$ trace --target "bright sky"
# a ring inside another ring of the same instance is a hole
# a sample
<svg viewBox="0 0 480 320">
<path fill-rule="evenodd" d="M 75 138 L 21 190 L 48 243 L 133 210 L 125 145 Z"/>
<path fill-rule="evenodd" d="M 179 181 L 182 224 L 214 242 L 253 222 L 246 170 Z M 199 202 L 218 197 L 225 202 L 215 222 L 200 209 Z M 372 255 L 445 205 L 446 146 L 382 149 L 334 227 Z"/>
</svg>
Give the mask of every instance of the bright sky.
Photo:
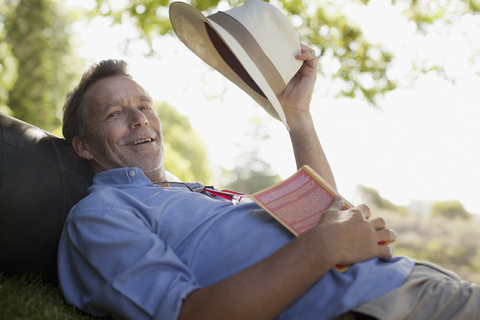
<svg viewBox="0 0 480 320">
<path fill-rule="evenodd" d="M 379 42 L 396 54 L 392 76 L 400 80 L 402 86 L 389 94 L 381 101 L 382 110 L 376 110 L 359 99 L 334 99 L 326 79 L 318 78 L 312 108 L 317 130 L 336 177 L 339 191 L 353 203 L 357 203 L 355 189 L 357 185 L 364 185 L 378 190 L 382 196 L 399 205 L 407 205 L 413 200 L 458 200 L 472 213 L 480 213 L 480 152 L 479 148 L 480 130 L 480 37 L 480 16 L 466 16 L 460 24 L 426 37 L 415 35 L 414 25 L 402 17 L 400 10 L 381 0 L 372 0 L 368 7 L 348 6 L 344 12 L 357 21 L 370 41 Z M 110 58 L 124 58 L 130 65 L 130 72 L 138 82 L 146 88 L 156 100 L 164 100 L 189 117 L 193 127 L 199 132 L 209 149 L 212 160 L 230 169 L 239 150 L 234 144 L 246 141 L 246 126 L 250 117 L 261 117 L 272 138 L 263 148 L 264 157 L 284 179 L 296 171 L 287 131 L 281 123 L 272 119 L 244 93 L 209 68 L 174 37 L 164 37 L 155 42 L 155 48 L 159 55 L 153 58 L 145 58 L 146 47 L 138 43 L 131 47 L 130 54 L 126 56 L 121 51 L 123 39 L 136 34 L 130 26 L 111 27 L 106 19 L 98 18 L 89 24 L 79 23 L 75 25 L 81 42 L 79 54 L 90 63 Z M 433 74 L 424 75 L 410 83 L 406 77 L 412 59 L 443 65 L 448 74 L 457 80 L 453 83 Z M 70 0 L 69 3 L 81 3 L 85 5 L 83 1 Z"/>
</svg>

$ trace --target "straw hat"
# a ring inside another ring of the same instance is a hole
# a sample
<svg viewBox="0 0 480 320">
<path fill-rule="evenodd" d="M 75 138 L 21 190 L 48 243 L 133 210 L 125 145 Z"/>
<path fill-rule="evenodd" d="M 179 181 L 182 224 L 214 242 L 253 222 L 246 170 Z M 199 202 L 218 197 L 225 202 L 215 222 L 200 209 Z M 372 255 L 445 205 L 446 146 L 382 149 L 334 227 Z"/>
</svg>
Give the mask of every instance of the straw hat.
<svg viewBox="0 0 480 320">
<path fill-rule="evenodd" d="M 185 45 L 205 62 L 238 86 L 248 94 L 271 115 L 285 124 L 289 128 L 281 105 L 278 98 L 286 86 L 302 65 L 302 61 L 296 60 L 295 55 L 302 52 L 297 33 L 287 18 L 274 6 L 260 0 L 246 0 L 244 4 L 224 12 L 218 12 L 207 17 L 190 5 L 180 2 L 174 2 L 169 6 L 170 18 L 174 32 Z"/>
</svg>

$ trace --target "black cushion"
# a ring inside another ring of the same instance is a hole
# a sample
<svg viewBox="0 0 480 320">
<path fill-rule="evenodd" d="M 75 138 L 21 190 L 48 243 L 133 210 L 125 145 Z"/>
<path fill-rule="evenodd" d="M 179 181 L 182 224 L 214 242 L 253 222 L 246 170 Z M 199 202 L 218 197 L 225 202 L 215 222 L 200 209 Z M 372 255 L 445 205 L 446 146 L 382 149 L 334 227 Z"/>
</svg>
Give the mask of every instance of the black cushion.
<svg viewBox="0 0 480 320">
<path fill-rule="evenodd" d="M 65 219 L 72 206 L 86 195 L 86 190 L 91 184 L 93 175 L 87 162 L 79 157 L 68 142 L 48 132 L 14 118 L 0 114 L 0 272 L 9 275 L 24 273 L 31 273 L 39 275 L 47 282 L 57 282 L 57 271 L 56 262 L 58 242 Z"/>
</svg>

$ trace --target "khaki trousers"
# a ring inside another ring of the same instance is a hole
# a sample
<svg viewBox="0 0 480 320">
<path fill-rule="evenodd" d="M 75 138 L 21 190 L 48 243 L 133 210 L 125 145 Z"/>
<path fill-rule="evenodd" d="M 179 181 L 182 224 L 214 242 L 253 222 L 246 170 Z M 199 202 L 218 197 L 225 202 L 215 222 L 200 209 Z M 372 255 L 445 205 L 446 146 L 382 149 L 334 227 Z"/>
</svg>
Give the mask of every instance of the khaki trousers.
<svg viewBox="0 0 480 320">
<path fill-rule="evenodd" d="M 354 309 L 353 312 L 349 312 L 334 319 L 337 320 L 349 320 L 363 318 L 355 316 L 355 312 L 370 316 L 380 320 L 405 320 L 409 319 L 424 320 L 444 319 L 449 320 L 459 319 L 464 320 L 480 320 L 480 287 L 474 283 L 463 281 L 454 273 L 433 264 L 424 262 L 417 262 L 412 272 L 406 280 L 404 284 L 395 290 L 381 297 L 365 303 Z"/>
</svg>

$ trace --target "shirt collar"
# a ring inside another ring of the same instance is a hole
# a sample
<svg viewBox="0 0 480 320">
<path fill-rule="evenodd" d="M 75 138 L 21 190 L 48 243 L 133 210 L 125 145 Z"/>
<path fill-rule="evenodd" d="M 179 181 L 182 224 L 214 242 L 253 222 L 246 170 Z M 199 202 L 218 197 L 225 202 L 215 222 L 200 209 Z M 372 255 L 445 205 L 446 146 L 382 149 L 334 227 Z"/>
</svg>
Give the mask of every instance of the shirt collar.
<svg viewBox="0 0 480 320">
<path fill-rule="evenodd" d="M 154 185 L 141 169 L 137 167 L 127 167 L 121 168 L 113 169 L 101 172 L 96 174 L 93 179 L 93 185 L 135 185 L 152 186 Z M 170 184 L 170 187 L 180 187 L 190 189 L 194 189 L 198 188 L 203 187 L 203 182 L 188 182 L 186 183 L 174 183 Z"/>
<path fill-rule="evenodd" d="M 113 169 L 101 172 L 96 174 L 93 179 L 93 184 L 108 185 L 123 185 L 127 184 L 148 185 L 153 185 L 140 168 L 134 167 L 127 167 L 121 168 Z"/>
</svg>

